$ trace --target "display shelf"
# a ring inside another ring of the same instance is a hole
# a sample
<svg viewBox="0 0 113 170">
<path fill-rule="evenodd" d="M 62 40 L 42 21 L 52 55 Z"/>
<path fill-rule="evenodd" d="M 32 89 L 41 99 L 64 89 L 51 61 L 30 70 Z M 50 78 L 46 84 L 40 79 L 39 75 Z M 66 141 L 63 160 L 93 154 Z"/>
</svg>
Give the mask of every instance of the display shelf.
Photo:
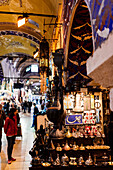
<svg viewBox="0 0 113 170">
<path fill-rule="evenodd" d="M 68 138 L 65 137 L 61 139 L 55 138 L 50 138 L 49 141 L 49 146 L 50 144 L 50 140 L 53 140 L 53 142 L 55 146 L 59 143 L 61 144 L 65 144 L 67 139 L 70 146 L 70 144 L 74 144 L 75 141 L 76 143 L 76 144 L 80 146 L 82 144 L 85 146 L 89 145 L 93 145 L 94 140 L 96 139 L 101 140 L 99 139 L 103 139 L 105 143 L 105 138 L 100 137 L 92 138 L 91 137 L 85 138 L 86 137 L 80 138 L 81 137 L 77 138 L 72 137 Z"/>
<path fill-rule="evenodd" d="M 93 166 L 84 166 L 86 165 L 80 167 L 78 166 L 79 158 L 82 156 L 85 162 L 88 160 L 89 155 L 90 155 L 93 161 L 94 166 L 95 164 L 95 156 L 96 158 L 96 163 L 98 159 L 99 156 L 100 158 L 103 157 L 105 154 L 108 158 L 108 161 L 110 161 L 111 150 L 109 148 L 103 149 L 100 147 L 102 149 L 87 149 L 86 146 L 90 145 L 93 146 L 93 142 L 94 138 L 76 138 L 72 137 L 70 138 L 64 137 L 63 139 L 51 138 L 48 139 L 48 144 L 46 145 L 47 147 L 45 152 L 43 156 L 44 157 L 40 159 L 42 160 L 43 158 L 45 162 L 46 162 L 50 161 L 48 159 L 51 154 L 51 156 L 54 162 L 55 162 L 59 154 L 59 159 L 61 163 L 61 161 L 63 156 L 66 154 L 70 161 L 71 156 L 72 158 L 76 158 L 77 166 L 71 166 L 68 164 L 69 165 L 65 167 L 61 166 L 53 166 L 52 163 L 50 167 L 44 167 L 41 165 L 40 164 L 36 166 L 36 164 L 34 165 L 35 164 L 30 165 L 29 169 L 31 170 L 36 169 L 59 169 L 65 169 L 70 170 L 77 169 L 77 168 L 81 170 L 84 169 L 99 169 L 103 168 L 106 169 L 106 167 Z M 76 145 L 79 145 L 79 149 L 75 150 L 72 149 L 73 145 L 76 141 Z M 70 145 L 70 150 L 65 150 L 64 148 L 66 144 L 67 142 L 69 147 Z M 84 150 L 80 149 L 80 146 L 85 146 L 85 148 Z M 57 147 L 61 147 L 62 148 L 61 152 L 60 149 L 58 152 Z M 52 144 L 54 145 L 54 149 L 51 149 Z M 111 170 L 111 166 L 107 166 L 107 168 L 110 168 Z M 52 139 L 52 143 L 51 141 Z M 38 156 L 40 156 L 39 154 Z M 84 145 L 81 145 L 82 144 Z M 43 147 L 44 149 L 44 146 Z"/>
<path fill-rule="evenodd" d="M 71 166 L 66 167 L 58 166 L 55 167 L 55 166 L 46 167 L 46 168 L 42 166 L 34 166 L 30 165 L 29 168 L 29 170 L 38 170 L 36 169 L 43 170 L 43 169 L 46 170 L 44 169 L 49 170 L 51 169 L 56 170 L 58 169 L 63 170 L 61 169 L 66 170 L 64 169 L 69 170 L 73 170 L 77 169 L 82 170 L 93 170 L 91 169 L 98 170 L 106 170 L 110 169 L 113 170 L 113 166 L 88 166 L 90 167 L 86 166 L 82 167 L 74 166 L 71 167 Z"/>
</svg>

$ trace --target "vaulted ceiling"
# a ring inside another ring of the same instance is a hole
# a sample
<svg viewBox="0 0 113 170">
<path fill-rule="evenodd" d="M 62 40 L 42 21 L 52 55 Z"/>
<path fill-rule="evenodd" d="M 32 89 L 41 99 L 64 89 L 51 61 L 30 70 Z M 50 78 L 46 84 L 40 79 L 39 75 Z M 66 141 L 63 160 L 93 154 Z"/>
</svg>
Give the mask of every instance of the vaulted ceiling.
<svg viewBox="0 0 113 170">
<path fill-rule="evenodd" d="M 62 1 L 63 0 L 10 0 L 1 0 L 0 3 L 0 61 L 2 61 L 7 56 L 11 56 L 13 64 L 16 62 L 16 69 L 22 73 L 25 68 L 31 64 L 39 64 L 36 62 L 38 61 L 33 59 L 33 52 L 39 47 L 39 43 L 44 34 L 44 29 L 46 30 L 45 37 L 46 35 L 46 39 L 51 39 L 54 26 L 54 25 L 50 27 L 49 24 L 51 23 L 55 23 L 56 21 L 56 17 L 51 17 L 52 15 L 54 16 L 58 16 L 58 10 L 59 6 Z M 39 15 L 29 15 L 28 18 L 28 22 L 23 26 L 19 28 L 17 26 L 17 22 L 18 16 L 21 16 L 17 13 L 22 13 L 39 14 Z M 46 24 L 44 28 L 44 26 L 44 19 Z M 43 16 L 39 16 L 41 14 Z"/>
</svg>

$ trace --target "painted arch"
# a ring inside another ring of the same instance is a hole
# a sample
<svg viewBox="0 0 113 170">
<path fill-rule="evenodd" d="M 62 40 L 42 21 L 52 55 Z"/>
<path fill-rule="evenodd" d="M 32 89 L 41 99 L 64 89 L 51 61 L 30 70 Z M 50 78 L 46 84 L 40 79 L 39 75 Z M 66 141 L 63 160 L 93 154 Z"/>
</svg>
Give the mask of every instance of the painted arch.
<svg viewBox="0 0 113 170">
<path fill-rule="evenodd" d="M 92 80 L 87 76 L 86 65 L 86 60 L 92 55 L 93 51 L 92 31 L 92 28 L 90 20 L 90 16 L 89 11 L 87 5 L 84 0 L 82 0 L 77 3 L 75 7 L 75 11 L 71 25 L 69 37 L 68 52 L 67 63 L 68 77 L 67 81 L 71 84 L 72 84 L 72 82 L 78 81 L 83 84 L 87 84 L 87 83 Z"/>
</svg>

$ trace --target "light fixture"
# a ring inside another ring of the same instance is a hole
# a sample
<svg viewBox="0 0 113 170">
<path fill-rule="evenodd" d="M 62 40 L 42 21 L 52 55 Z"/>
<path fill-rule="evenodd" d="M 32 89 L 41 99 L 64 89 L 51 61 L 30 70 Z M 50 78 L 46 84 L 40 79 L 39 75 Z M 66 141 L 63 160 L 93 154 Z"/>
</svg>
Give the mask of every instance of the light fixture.
<svg viewBox="0 0 113 170">
<path fill-rule="evenodd" d="M 37 47 L 36 51 L 33 52 L 33 57 L 36 59 L 39 55 L 39 49 Z"/>
<path fill-rule="evenodd" d="M 45 38 L 46 37 L 44 37 L 41 42 L 40 45 L 40 69 L 42 72 L 47 71 L 48 73 L 49 61 L 49 44 Z"/>
<path fill-rule="evenodd" d="M 23 14 L 23 16 L 19 16 L 17 21 L 18 23 L 18 27 L 20 27 L 24 25 L 28 20 L 28 15 L 27 14 Z"/>
<path fill-rule="evenodd" d="M 64 61 L 64 50 L 62 48 L 60 49 L 55 50 L 55 53 L 52 53 L 54 57 L 53 62 L 54 60 L 54 64 L 59 68 L 62 68 L 62 65 Z"/>
</svg>

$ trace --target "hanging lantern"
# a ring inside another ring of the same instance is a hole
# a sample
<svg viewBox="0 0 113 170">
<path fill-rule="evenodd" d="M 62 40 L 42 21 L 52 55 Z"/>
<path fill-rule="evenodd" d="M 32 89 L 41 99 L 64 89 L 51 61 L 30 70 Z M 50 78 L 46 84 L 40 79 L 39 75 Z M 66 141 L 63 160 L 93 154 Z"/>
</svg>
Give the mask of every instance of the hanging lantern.
<svg viewBox="0 0 113 170">
<path fill-rule="evenodd" d="M 40 70 L 44 72 L 48 70 L 49 64 L 49 44 L 45 38 L 43 39 L 42 40 L 40 44 Z"/>
</svg>

